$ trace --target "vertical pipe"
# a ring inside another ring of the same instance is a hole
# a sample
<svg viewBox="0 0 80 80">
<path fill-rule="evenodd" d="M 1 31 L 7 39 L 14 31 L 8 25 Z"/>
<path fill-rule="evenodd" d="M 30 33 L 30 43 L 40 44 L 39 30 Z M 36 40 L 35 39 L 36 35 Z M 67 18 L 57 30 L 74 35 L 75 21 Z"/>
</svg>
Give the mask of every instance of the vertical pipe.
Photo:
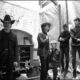
<svg viewBox="0 0 80 80">
<path fill-rule="evenodd" d="M 61 5 L 58 5 L 59 13 L 59 33 L 61 33 Z"/>
<path fill-rule="evenodd" d="M 68 4 L 67 0 L 65 0 L 66 8 L 66 20 L 67 26 L 69 24 L 68 19 Z"/>
</svg>

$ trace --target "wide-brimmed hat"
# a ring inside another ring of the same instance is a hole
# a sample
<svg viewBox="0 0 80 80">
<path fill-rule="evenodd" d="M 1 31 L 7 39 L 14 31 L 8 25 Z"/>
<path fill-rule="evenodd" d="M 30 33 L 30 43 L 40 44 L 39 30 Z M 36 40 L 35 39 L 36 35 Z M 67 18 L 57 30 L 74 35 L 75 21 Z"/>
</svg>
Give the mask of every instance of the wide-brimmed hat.
<svg viewBox="0 0 80 80">
<path fill-rule="evenodd" d="M 51 27 L 51 23 L 47 22 L 41 24 L 41 27 L 43 30 L 45 26 L 48 25 L 50 27 Z"/>
<path fill-rule="evenodd" d="M 10 15 L 5 15 L 4 20 L 0 19 L 2 23 L 7 22 L 7 21 L 11 22 L 12 25 L 15 21 L 16 20 L 11 20 Z"/>
<path fill-rule="evenodd" d="M 52 40 L 51 42 L 50 40 L 50 44 L 57 44 L 57 41 L 56 40 Z"/>
<path fill-rule="evenodd" d="M 65 23 L 63 26 L 64 29 L 64 27 L 68 27 L 67 23 L 66 25 Z"/>
<path fill-rule="evenodd" d="M 79 21 L 80 23 L 80 18 L 78 17 L 73 20 L 75 21 Z"/>
</svg>

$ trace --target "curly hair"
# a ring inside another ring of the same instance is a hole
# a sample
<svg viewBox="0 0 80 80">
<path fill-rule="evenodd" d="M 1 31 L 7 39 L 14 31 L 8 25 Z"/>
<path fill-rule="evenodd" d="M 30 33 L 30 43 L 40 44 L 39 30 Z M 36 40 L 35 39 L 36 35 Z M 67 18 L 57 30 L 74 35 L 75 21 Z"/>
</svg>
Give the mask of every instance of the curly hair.
<svg viewBox="0 0 80 80">
<path fill-rule="evenodd" d="M 42 24 L 41 25 L 42 31 L 44 28 L 45 27 L 48 25 L 50 28 L 51 25 L 52 24 L 47 22 Z"/>
</svg>

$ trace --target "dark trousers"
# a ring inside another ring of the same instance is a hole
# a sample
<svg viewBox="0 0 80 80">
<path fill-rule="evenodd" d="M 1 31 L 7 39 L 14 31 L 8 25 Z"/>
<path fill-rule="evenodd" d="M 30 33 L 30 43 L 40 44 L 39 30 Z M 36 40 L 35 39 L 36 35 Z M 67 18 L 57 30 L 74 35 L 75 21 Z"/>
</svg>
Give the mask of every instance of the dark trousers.
<svg viewBox="0 0 80 80">
<path fill-rule="evenodd" d="M 73 76 L 76 77 L 76 53 L 78 50 L 79 57 L 80 59 L 80 46 L 72 46 L 72 53 L 71 51 L 72 55 L 72 60 L 73 72 Z"/>
<path fill-rule="evenodd" d="M 49 58 L 48 57 L 44 58 L 43 56 L 40 56 L 41 66 L 41 71 L 40 76 L 40 80 L 46 80 L 47 78 L 47 72 L 49 68 Z"/>
<path fill-rule="evenodd" d="M 11 70 L 14 70 L 9 67 L 7 67 L 6 72 L 6 77 L 7 79 L 5 80 L 15 80 L 14 77 L 13 71 Z"/>
<path fill-rule="evenodd" d="M 69 62 L 69 47 L 60 47 L 61 57 L 61 62 L 62 70 L 68 70 Z M 66 61 L 64 65 L 64 56 Z M 66 65 L 65 67 L 63 66 Z"/>
<path fill-rule="evenodd" d="M 5 69 L 6 75 L 5 75 L 6 80 L 15 80 L 16 77 L 14 77 L 13 69 L 10 66 L 6 66 L 4 69 L 2 66 L 1 69 L 0 69 L 1 71 Z M 0 80 L 2 80 L 0 79 Z M 6 69 L 5 68 L 6 68 Z M 2 79 L 3 80 L 3 79 Z"/>
<path fill-rule="evenodd" d="M 13 70 L 13 62 L 9 62 L 12 60 L 9 60 L 8 55 L 4 55 L 2 58 L 4 59 L 1 60 L 0 69 L 2 71 L 5 69 L 3 68 L 5 65 L 6 78 L 5 76 L 6 80 L 15 80 Z"/>
<path fill-rule="evenodd" d="M 57 67 L 55 67 L 57 66 L 53 67 L 53 80 L 56 80 L 58 71 L 57 72 Z"/>
</svg>

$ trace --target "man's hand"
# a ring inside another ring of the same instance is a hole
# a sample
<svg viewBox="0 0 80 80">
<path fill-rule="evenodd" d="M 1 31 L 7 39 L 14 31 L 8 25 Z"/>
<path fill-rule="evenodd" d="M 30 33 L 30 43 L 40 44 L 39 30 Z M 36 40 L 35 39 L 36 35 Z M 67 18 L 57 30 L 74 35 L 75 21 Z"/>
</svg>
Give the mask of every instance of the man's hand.
<svg viewBox="0 0 80 80">
<path fill-rule="evenodd" d="M 77 41 L 80 41 L 80 39 L 77 39 Z"/>
<path fill-rule="evenodd" d="M 53 50 L 49 49 L 49 53 L 47 54 L 51 55 L 52 51 Z"/>
<path fill-rule="evenodd" d="M 49 41 L 49 37 L 47 35 L 45 41 L 48 42 Z"/>
<path fill-rule="evenodd" d="M 64 41 L 64 39 L 60 37 L 60 41 Z"/>
<path fill-rule="evenodd" d="M 19 63 L 15 62 L 13 63 L 16 68 L 18 65 L 18 64 Z"/>
<path fill-rule="evenodd" d="M 49 39 L 48 35 L 47 37 L 46 35 L 46 39 Z"/>
</svg>

